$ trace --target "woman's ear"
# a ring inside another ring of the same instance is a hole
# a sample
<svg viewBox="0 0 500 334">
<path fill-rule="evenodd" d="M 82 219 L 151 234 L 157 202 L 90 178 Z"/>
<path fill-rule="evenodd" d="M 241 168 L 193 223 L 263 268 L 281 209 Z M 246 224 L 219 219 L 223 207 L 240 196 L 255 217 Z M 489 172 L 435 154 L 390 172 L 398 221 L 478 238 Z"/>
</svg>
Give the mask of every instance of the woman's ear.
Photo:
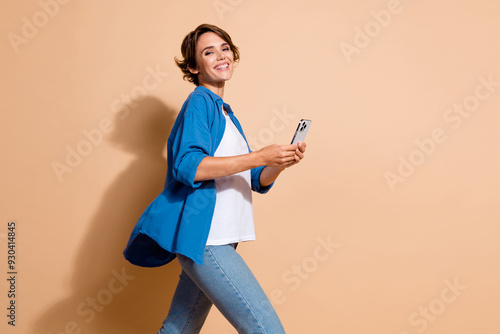
<svg viewBox="0 0 500 334">
<path fill-rule="evenodd" d="M 188 67 L 188 70 L 193 74 L 197 75 L 199 72 L 199 70 L 197 69 L 195 69 Z"/>
</svg>

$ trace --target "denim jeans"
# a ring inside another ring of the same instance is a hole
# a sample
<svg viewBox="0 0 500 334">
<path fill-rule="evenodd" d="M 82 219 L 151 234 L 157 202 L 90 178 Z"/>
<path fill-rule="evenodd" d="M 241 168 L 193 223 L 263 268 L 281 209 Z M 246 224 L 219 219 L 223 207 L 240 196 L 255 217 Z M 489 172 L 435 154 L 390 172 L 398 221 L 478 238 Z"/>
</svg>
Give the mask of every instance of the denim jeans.
<svg viewBox="0 0 500 334">
<path fill-rule="evenodd" d="M 217 246 L 206 246 L 204 254 L 204 265 L 197 264 L 185 256 L 178 254 L 178 258 L 182 268 L 178 285 L 174 294 L 169 313 L 157 334 L 184 334 L 199 333 L 213 303 L 239 333 L 251 334 L 258 333 L 279 334 L 286 333 L 272 305 L 256 279 L 242 258 L 235 250 L 236 244 Z"/>
</svg>

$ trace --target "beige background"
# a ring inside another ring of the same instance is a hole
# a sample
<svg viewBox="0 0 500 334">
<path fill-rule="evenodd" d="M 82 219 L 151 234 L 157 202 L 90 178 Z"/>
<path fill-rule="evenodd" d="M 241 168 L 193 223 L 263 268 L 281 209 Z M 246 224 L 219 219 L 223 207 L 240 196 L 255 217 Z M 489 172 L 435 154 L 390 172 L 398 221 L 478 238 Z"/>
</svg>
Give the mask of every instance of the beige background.
<svg viewBox="0 0 500 334">
<path fill-rule="evenodd" d="M 255 149 L 274 143 L 288 143 L 299 119 L 313 119 L 306 160 L 283 174 L 270 194 L 253 196 L 258 241 L 242 244 L 240 250 L 272 300 L 288 333 L 448 334 L 498 334 L 500 305 L 499 176 L 500 39 L 500 3 L 495 0 L 412 1 L 408 0 L 295 1 L 229 0 L 205 1 L 81 1 L 31 0 L 1 3 L 2 72 L 0 238 L 2 277 L 1 333 L 122 333 L 155 333 L 167 312 L 180 269 L 177 263 L 151 270 L 128 265 L 121 254 L 133 225 L 144 208 L 162 189 L 166 164 L 164 146 L 173 119 L 193 86 L 183 80 L 172 59 L 179 55 L 182 38 L 200 23 L 210 22 L 228 30 L 243 56 L 226 90 L 225 100 L 232 105 Z M 6 245 L 7 222 L 17 222 L 17 327 L 7 326 Z M 215 308 L 208 319 L 202 333 L 235 333 Z M 464 104 L 462 115 L 453 110 Z M 330 243 L 330 253 L 320 245 Z"/>
</svg>

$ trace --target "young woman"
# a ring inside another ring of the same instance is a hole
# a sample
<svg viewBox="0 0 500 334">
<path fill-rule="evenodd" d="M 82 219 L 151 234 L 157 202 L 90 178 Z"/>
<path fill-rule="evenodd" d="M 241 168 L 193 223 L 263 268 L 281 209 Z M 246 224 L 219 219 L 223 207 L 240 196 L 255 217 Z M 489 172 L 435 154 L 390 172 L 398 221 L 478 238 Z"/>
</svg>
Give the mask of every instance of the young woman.
<svg viewBox="0 0 500 334">
<path fill-rule="evenodd" d="M 183 59 L 175 61 L 184 74 L 184 78 L 197 86 L 184 103 L 170 134 L 167 145 L 168 165 L 164 191 L 148 206 L 135 227 L 124 253 L 127 260 L 134 264 L 147 267 L 161 266 L 177 258 L 183 269 L 168 313 L 158 334 L 199 333 L 213 303 L 240 333 L 268 333 L 277 334 L 285 332 L 276 312 L 256 279 L 236 250 L 237 243 L 255 239 L 251 194 L 252 190 L 261 193 L 266 193 L 283 170 L 300 162 L 304 155 L 306 144 L 290 145 L 271 145 L 254 152 L 250 151 L 241 127 L 229 105 L 223 102 L 225 82 L 231 79 L 234 65 L 239 59 L 239 51 L 225 31 L 213 25 L 203 24 L 187 35 L 183 41 L 181 48 Z"/>
</svg>

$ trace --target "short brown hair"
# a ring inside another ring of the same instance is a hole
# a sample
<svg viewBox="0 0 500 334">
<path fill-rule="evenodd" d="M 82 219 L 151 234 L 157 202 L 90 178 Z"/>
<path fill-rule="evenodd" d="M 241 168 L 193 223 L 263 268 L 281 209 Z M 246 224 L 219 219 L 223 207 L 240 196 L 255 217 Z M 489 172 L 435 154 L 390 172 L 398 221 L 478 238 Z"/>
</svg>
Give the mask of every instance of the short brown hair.
<svg viewBox="0 0 500 334">
<path fill-rule="evenodd" d="M 238 61 L 240 57 L 239 49 L 233 44 L 230 35 L 222 29 L 214 25 L 208 24 L 201 24 L 193 31 L 188 34 L 184 39 L 181 46 L 181 51 L 183 59 L 174 58 L 177 65 L 184 74 L 183 79 L 193 83 L 197 86 L 199 86 L 198 75 L 190 72 L 189 68 L 193 69 L 197 68 L 196 51 L 196 47 L 199 37 L 206 32 L 213 32 L 223 39 L 229 46 L 234 56 L 234 62 Z"/>
</svg>

